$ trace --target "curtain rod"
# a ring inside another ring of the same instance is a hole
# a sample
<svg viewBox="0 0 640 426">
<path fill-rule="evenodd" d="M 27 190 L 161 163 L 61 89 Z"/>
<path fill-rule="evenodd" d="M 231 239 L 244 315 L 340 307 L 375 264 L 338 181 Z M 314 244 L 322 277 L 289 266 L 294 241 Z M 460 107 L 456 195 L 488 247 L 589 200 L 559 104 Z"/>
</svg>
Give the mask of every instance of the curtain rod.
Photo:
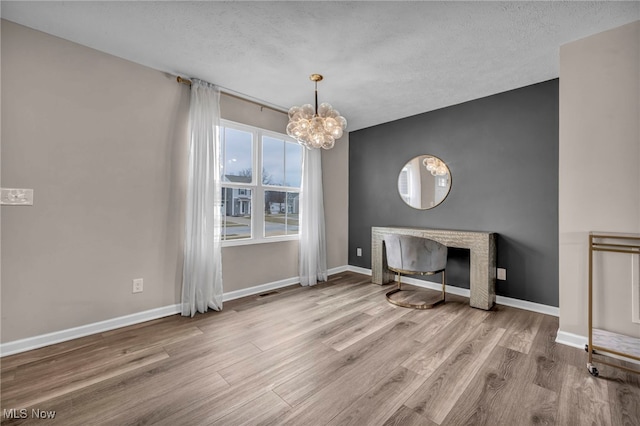
<svg viewBox="0 0 640 426">
<path fill-rule="evenodd" d="M 218 86 L 223 94 L 230 97 L 254 104 L 262 108 L 266 108 L 280 113 L 287 114 L 288 112 L 286 110 L 272 106 L 264 104 L 259 102 L 230 92 L 226 89 L 222 88 Z M 187 79 L 177 76 L 176 81 L 179 83 L 191 86 L 192 83 L 191 80 Z"/>
</svg>

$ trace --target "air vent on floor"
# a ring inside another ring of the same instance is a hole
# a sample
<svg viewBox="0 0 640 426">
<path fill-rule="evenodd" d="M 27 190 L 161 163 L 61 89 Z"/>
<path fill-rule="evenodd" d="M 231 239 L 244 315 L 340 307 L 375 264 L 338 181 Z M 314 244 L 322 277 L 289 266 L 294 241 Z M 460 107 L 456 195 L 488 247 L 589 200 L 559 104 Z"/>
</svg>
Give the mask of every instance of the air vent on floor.
<svg viewBox="0 0 640 426">
<path fill-rule="evenodd" d="M 274 291 L 266 292 L 268 293 L 259 294 L 258 297 L 263 297 L 275 294 L 278 294 L 279 292 L 275 290 Z"/>
</svg>

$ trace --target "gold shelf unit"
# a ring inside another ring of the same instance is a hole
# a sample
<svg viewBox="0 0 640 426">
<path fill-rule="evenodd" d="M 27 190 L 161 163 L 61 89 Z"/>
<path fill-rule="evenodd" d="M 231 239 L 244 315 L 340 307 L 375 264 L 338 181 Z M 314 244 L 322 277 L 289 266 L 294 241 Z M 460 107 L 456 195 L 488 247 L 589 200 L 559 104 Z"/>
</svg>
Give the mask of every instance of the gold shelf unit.
<svg viewBox="0 0 640 426">
<path fill-rule="evenodd" d="M 587 370 L 596 378 L 599 374 L 598 369 L 593 365 L 594 361 L 593 357 L 594 352 L 600 355 L 609 355 L 624 360 L 634 360 L 640 362 L 640 338 L 633 337 L 615 333 L 593 327 L 593 274 L 594 252 L 601 252 L 624 253 L 635 255 L 640 255 L 640 234 L 628 233 L 612 233 L 590 232 L 589 237 L 588 314 L 588 343 L 585 349 L 588 354 Z M 639 374 L 640 370 L 615 364 L 599 359 L 597 363 L 619 368 Z"/>
</svg>

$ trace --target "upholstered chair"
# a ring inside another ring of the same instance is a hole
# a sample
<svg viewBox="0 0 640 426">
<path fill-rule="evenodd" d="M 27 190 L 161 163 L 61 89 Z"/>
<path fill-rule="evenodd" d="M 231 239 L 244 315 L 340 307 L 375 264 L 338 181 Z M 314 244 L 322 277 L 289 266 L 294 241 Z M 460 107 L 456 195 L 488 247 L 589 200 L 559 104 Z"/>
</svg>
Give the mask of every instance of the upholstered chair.
<svg viewBox="0 0 640 426">
<path fill-rule="evenodd" d="M 389 302 L 399 306 L 417 309 L 428 309 L 445 302 L 445 271 L 447 260 L 447 247 L 440 243 L 426 238 L 406 235 L 389 234 L 384 236 L 384 245 L 388 269 L 397 274 L 397 288 L 386 293 L 386 297 Z M 401 275 L 432 275 L 442 272 L 442 291 L 437 298 L 428 295 L 433 292 L 415 290 L 403 290 L 401 280 Z"/>
</svg>

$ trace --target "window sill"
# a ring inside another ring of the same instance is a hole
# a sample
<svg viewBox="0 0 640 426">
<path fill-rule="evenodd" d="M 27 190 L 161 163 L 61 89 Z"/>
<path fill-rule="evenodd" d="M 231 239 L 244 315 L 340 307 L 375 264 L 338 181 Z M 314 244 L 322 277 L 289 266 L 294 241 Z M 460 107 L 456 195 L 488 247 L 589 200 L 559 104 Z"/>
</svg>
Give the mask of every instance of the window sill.
<svg viewBox="0 0 640 426">
<path fill-rule="evenodd" d="M 293 235 L 289 236 L 285 236 L 273 237 L 258 239 L 235 240 L 225 241 L 222 242 L 222 248 L 229 247 L 252 245 L 270 243 L 284 242 L 291 241 L 299 241 L 299 235 Z"/>
</svg>

